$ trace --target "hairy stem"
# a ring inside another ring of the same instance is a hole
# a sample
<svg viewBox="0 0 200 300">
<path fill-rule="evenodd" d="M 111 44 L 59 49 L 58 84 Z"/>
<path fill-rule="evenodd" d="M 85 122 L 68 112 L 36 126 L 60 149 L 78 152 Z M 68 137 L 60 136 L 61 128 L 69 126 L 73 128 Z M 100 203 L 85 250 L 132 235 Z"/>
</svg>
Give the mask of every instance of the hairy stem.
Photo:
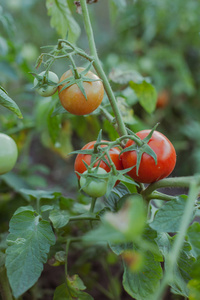
<svg viewBox="0 0 200 300">
<path fill-rule="evenodd" d="M 200 184 L 200 177 L 199 175 L 197 176 L 193 176 L 179 177 L 175 177 L 167 178 L 151 184 L 142 192 L 143 197 L 145 198 L 149 195 L 155 190 L 159 189 L 160 188 L 165 188 L 172 187 L 170 188 L 180 187 L 189 188 L 192 181 L 198 181 Z"/>
<path fill-rule="evenodd" d="M 108 80 L 106 74 L 105 74 L 100 62 L 98 56 L 94 39 L 94 36 L 91 24 L 88 10 L 86 0 L 80 0 L 81 5 L 82 9 L 83 18 L 87 36 L 91 53 L 94 59 L 94 63 L 93 64 L 96 71 L 99 76 L 103 81 L 104 87 L 107 94 L 114 113 L 116 118 L 116 122 L 118 126 L 117 130 L 120 136 L 127 134 L 126 128 L 124 123 L 119 109 L 113 92 Z"/>
<path fill-rule="evenodd" d="M 7 276 L 6 269 L 4 266 L 0 268 L 0 292 L 2 300 L 13 300 L 13 298 L 10 287 Z"/>
</svg>

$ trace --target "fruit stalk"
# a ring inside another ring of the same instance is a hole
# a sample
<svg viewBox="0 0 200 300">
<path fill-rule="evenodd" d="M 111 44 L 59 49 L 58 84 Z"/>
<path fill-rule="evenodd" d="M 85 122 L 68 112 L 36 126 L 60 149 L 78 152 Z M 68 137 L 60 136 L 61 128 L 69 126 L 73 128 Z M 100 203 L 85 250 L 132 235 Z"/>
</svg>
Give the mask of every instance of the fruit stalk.
<svg viewBox="0 0 200 300">
<path fill-rule="evenodd" d="M 90 51 L 94 59 L 93 65 L 98 75 L 103 81 L 104 87 L 107 94 L 114 113 L 116 118 L 116 122 L 118 126 L 117 130 L 120 136 L 128 134 L 127 133 L 126 128 L 124 123 L 119 109 L 113 92 L 108 80 L 106 74 L 105 74 L 100 62 L 98 56 L 94 39 L 94 36 L 88 11 L 87 6 L 86 0 L 80 0 L 82 11 L 85 28 L 88 39 Z"/>
</svg>

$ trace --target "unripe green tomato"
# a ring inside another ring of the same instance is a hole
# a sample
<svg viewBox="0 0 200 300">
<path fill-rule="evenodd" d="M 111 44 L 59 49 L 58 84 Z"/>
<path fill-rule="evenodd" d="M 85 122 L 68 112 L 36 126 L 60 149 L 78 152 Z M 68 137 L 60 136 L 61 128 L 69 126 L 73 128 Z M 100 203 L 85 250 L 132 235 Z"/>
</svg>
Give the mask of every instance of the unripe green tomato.
<svg viewBox="0 0 200 300">
<path fill-rule="evenodd" d="M 17 146 L 14 140 L 9 136 L 5 134 L 1 133 L 0 134 L 0 175 L 4 174 L 12 170 L 17 160 L 18 155 L 18 151 Z"/>
<path fill-rule="evenodd" d="M 83 177 L 81 175 L 80 181 L 80 185 L 83 191 L 92 197 L 101 197 L 106 194 L 108 182 L 108 179 L 106 178 L 92 178 L 90 182 L 89 183 L 89 178 Z M 99 167 L 96 174 L 107 174 L 107 173 L 104 169 Z M 87 170 L 82 174 L 87 174 L 88 172 L 88 170 Z M 92 168 L 92 172 L 94 169 L 96 168 Z"/>
<path fill-rule="evenodd" d="M 49 71 L 48 74 L 47 79 L 55 83 L 55 85 L 51 85 L 47 83 L 44 83 L 42 86 L 38 87 L 37 88 L 38 80 L 36 77 L 34 80 L 34 86 L 35 88 L 36 86 L 36 90 L 38 94 L 44 97 L 48 97 L 54 95 L 58 88 L 57 85 L 59 81 L 59 79 L 57 75 L 53 72 Z M 39 76 L 43 76 L 44 75 L 46 71 L 44 71 L 40 73 Z"/>
</svg>

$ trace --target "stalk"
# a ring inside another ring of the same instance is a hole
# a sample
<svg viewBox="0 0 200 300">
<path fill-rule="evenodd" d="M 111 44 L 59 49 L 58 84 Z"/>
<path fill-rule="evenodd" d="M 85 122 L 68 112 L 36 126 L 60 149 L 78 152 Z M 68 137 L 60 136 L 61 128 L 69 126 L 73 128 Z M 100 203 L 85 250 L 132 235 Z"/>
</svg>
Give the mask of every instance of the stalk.
<svg viewBox="0 0 200 300">
<path fill-rule="evenodd" d="M 94 39 L 93 29 L 92 28 L 88 10 L 86 0 L 80 0 L 85 28 L 88 39 L 90 51 L 94 59 L 94 63 L 93 64 L 96 71 L 99 76 L 103 81 L 104 87 L 107 94 L 116 119 L 116 122 L 118 126 L 117 130 L 120 136 L 128 134 L 127 133 L 126 128 L 124 123 L 114 95 L 106 75 L 101 65 L 101 63 L 98 57 L 98 56 Z"/>
<path fill-rule="evenodd" d="M 13 298 L 10 287 L 7 276 L 6 269 L 3 265 L 0 269 L 0 292 L 2 299 L 3 300 L 13 300 Z"/>
<path fill-rule="evenodd" d="M 183 216 L 182 217 L 179 230 L 173 245 L 170 252 L 169 253 L 167 258 L 168 266 L 167 270 L 166 270 L 161 283 L 160 287 L 157 292 L 153 295 L 152 300 L 158 300 L 162 299 L 162 297 L 167 287 L 170 283 L 171 279 L 173 278 L 173 274 L 174 266 L 176 265 L 180 252 L 184 243 L 184 239 L 187 231 L 187 229 L 190 223 L 192 214 L 196 199 L 198 197 L 199 189 L 199 182 L 193 180 L 190 185 L 190 188 L 188 198 L 184 212 Z"/>
</svg>

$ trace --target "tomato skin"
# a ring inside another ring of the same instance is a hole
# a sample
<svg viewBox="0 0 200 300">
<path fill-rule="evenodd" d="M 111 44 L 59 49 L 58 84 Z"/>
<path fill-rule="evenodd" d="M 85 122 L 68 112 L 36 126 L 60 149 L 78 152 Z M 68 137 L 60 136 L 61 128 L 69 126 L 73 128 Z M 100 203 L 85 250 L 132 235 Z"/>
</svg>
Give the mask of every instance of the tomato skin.
<svg viewBox="0 0 200 300">
<path fill-rule="evenodd" d="M 4 174 L 12 170 L 17 160 L 18 155 L 18 151 L 17 146 L 14 140 L 9 136 L 5 134 L 1 133 L 0 134 L 0 175 Z"/>
<path fill-rule="evenodd" d="M 92 113 L 101 103 L 103 99 L 104 93 L 104 88 L 101 80 L 97 80 L 99 81 L 87 82 L 83 82 L 83 86 L 85 90 L 87 97 L 87 101 L 86 99 L 77 85 L 75 84 L 72 85 L 62 91 L 61 90 L 65 84 L 59 86 L 58 88 L 59 94 L 59 98 L 62 105 L 66 110 L 72 114 L 77 115 L 84 115 Z M 63 74 L 60 79 L 60 82 L 73 75 L 71 70 L 69 70 Z M 90 70 L 85 76 L 90 78 L 93 79 L 99 79 L 99 77 L 92 72 Z M 80 67 L 77 69 L 79 73 L 85 69 Z"/>
<path fill-rule="evenodd" d="M 139 169 L 138 175 L 136 175 L 136 166 L 130 171 L 127 174 L 136 181 L 143 183 L 151 183 L 157 181 L 166 177 L 172 172 L 175 166 L 176 162 L 176 153 L 174 147 L 170 141 L 161 133 L 157 131 L 154 131 L 152 136 L 148 144 L 154 151 L 157 156 L 157 165 L 153 158 L 148 153 L 143 153 L 140 164 Z M 136 151 L 129 151 L 122 153 L 121 157 L 124 169 L 129 168 L 136 165 L 137 155 Z M 143 130 L 135 134 L 143 140 L 150 132 L 150 130 Z M 124 148 L 126 148 L 134 144 L 135 142 L 129 139 Z"/>
<path fill-rule="evenodd" d="M 87 169 L 84 163 L 82 162 L 85 161 L 89 166 L 91 162 L 91 155 L 87 154 L 78 154 L 76 158 L 74 166 L 75 172 L 82 173 L 84 173 Z M 123 168 L 122 161 L 119 155 L 121 151 L 118 147 L 114 147 L 110 149 L 109 153 L 112 160 L 117 170 L 122 170 Z M 89 149 L 93 149 L 96 142 L 97 141 L 92 141 L 85 145 L 82 149 L 83 150 Z M 104 169 L 106 172 L 110 172 L 110 168 L 105 162 L 101 160 L 99 167 Z M 80 178 L 80 176 L 76 173 L 76 174 L 79 180 Z M 98 164 L 98 161 L 94 166 L 95 168 Z M 101 145 L 101 147 L 105 147 L 107 145 Z M 102 142 L 106 142 L 108 141 L 102 140 Z M 120 183 L 117 180 L 116 184 Z"/>
<path fill-rule="evenodd" d="M 87 178 L 83 177 L 81 177 L 80 180 L 80 186 L 85 193 L 92 197 L 101 197 L 105 195 L 107 190 L 108 180 L 103 178 L 96 178 L 92 179 L 87 185 Z M 107 173 L 103 168 L 99 167 L 97 171 L 97 174 L 105 174 Z M 82 174 L 87 174 L 88 172 L 88 170 L 87 170 Z M 92 168 L 93 171 L 96 168 Z"/>
<path fill-rule="evenodd" d="M 48 74 L 48 79 L 55 83 L 56 84 L 55 86 L 51 85 L 48 85 L 46 82 L 43 86 L 39 87 L 36 88 L 37 93 L 43 97 L 48 97 L 54 95 L 58 88 L 56 85 L 58 84 L 59 80 L 58 76 L 53 72 L 49 71 Z M 35 88 L 38 83 L 38 79 L 36 77 L 34 80 L 34 86 Z M 39 76 L 43 76 L 45 73 L 45 71 L 44 71 L 40 73 Z"/>
</svg>

